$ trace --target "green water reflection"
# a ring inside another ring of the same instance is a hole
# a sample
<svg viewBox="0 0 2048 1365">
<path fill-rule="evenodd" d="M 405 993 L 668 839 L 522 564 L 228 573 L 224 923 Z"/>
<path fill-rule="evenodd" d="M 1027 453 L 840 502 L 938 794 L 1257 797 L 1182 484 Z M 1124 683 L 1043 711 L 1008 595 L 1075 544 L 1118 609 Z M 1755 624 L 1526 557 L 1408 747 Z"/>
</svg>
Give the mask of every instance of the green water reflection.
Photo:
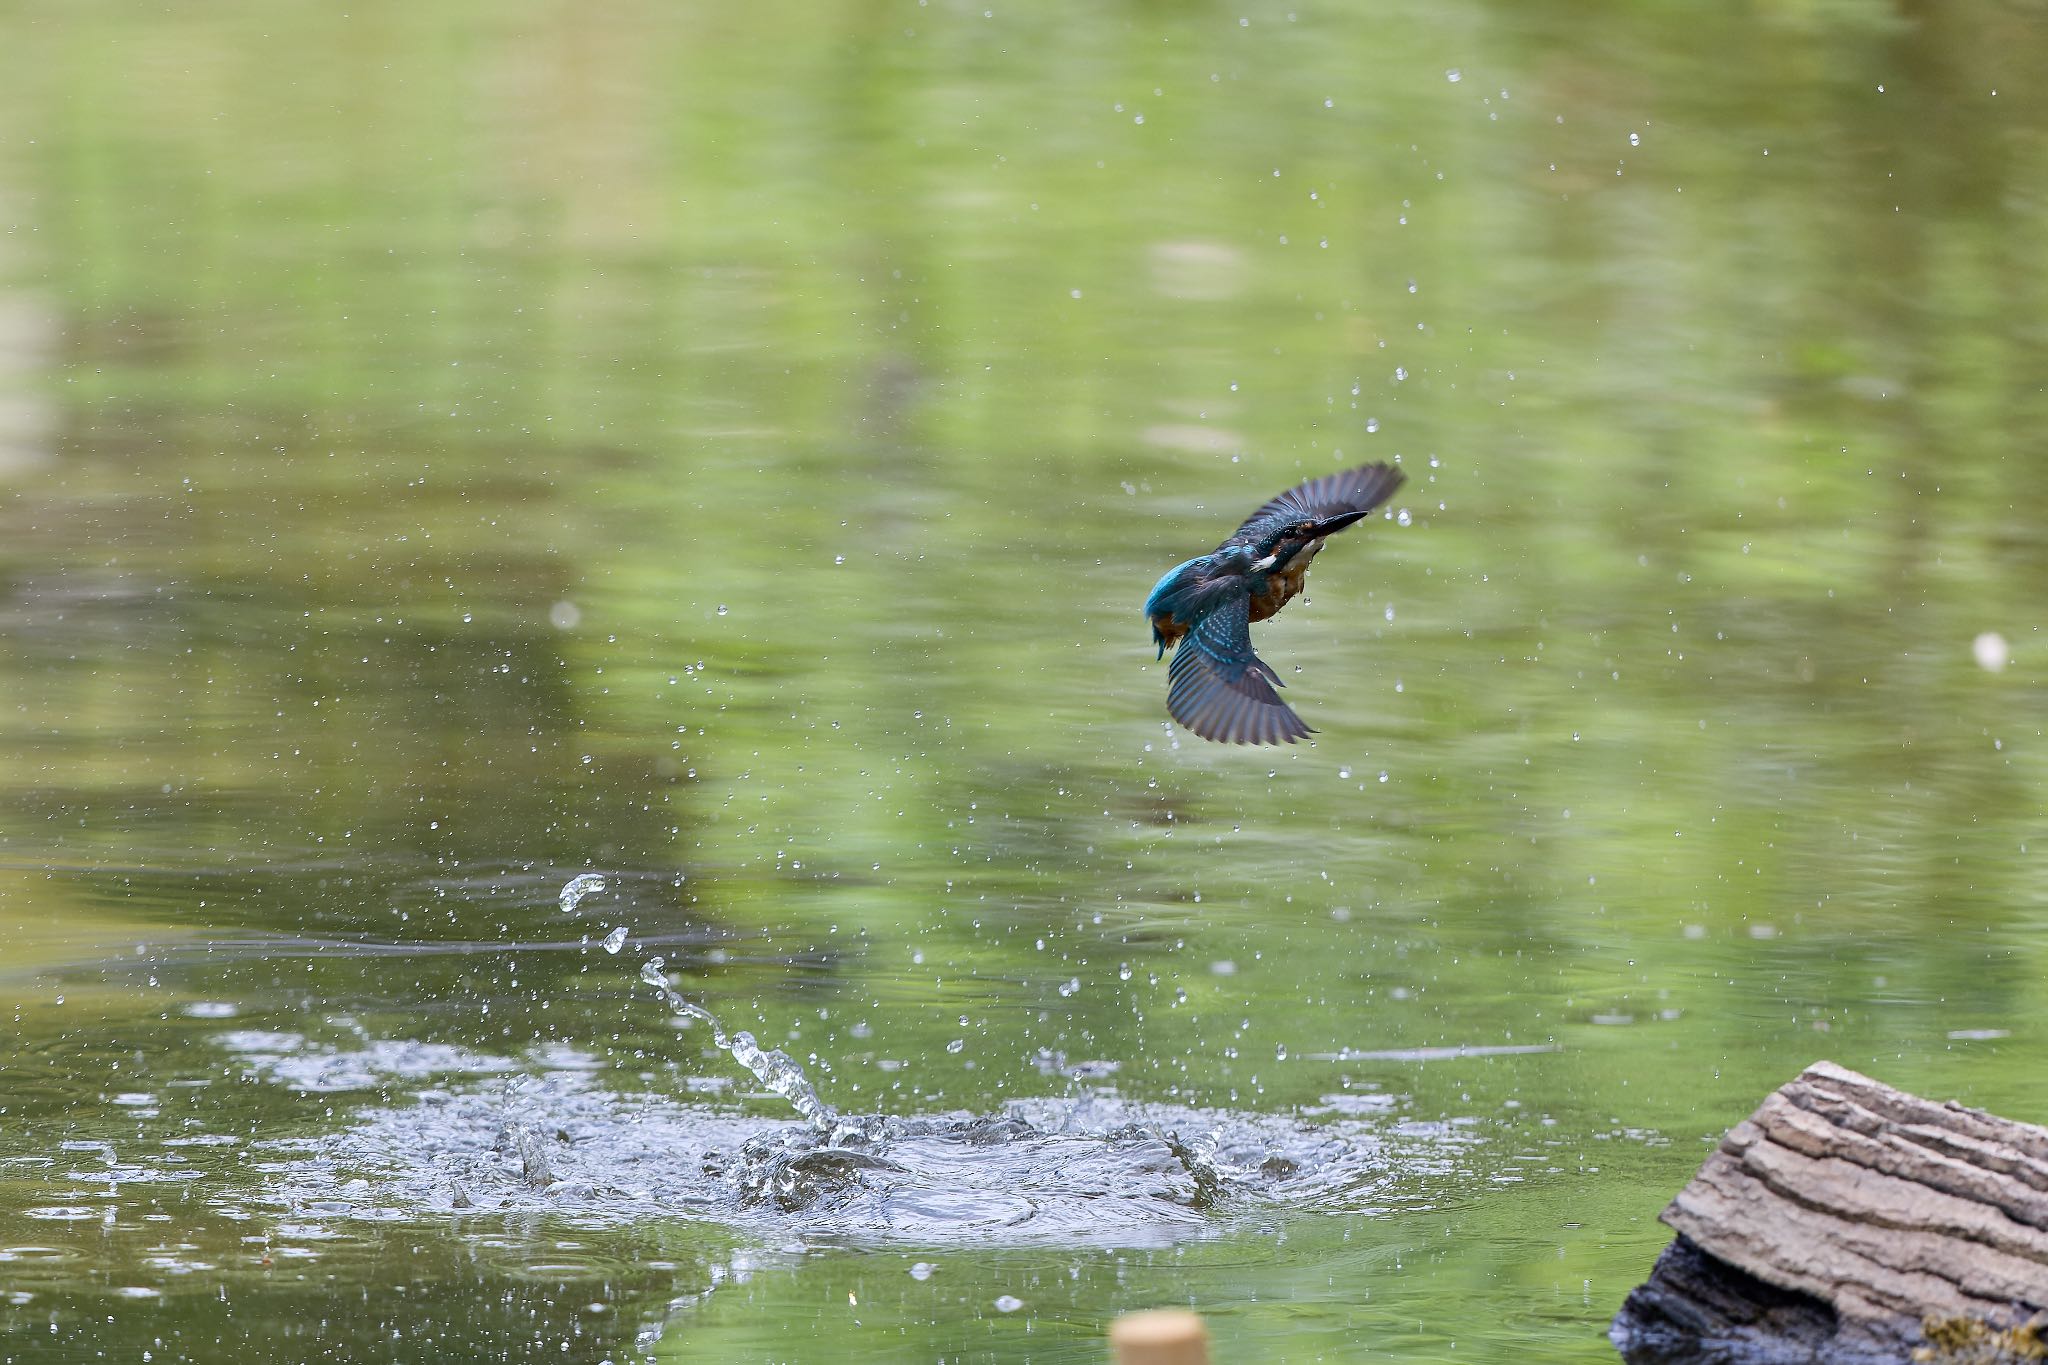
<svg viewBox="0 0 2048 1365">
<path fill-rule="evenodd" d="M 2032 6 L 1543 7 L 770 5 L 137 5 L 0 6 L 0 980 L 14 1021 L 0 1080 L 0 1359 L 218 1359 L 227 1345 L 345 1358 L 631 1354 L 697 1359 L 1094 1359 L 1109 1315 L 1167 1300 L 1210 1312 L 1224 1359 L 1582 1359 L 1665 1237 L 1653 1217 L 1717 1134 L 1815 1056 L 2033 1120 L 2048 1037 L 2041 584 L 2048 581 L 2048 296 L 2048 40 Z M 1470 1178 L 1177 1251 L 904 1253 L 760 1246 L 719 1227 L 412 1224 L 299 1233 L 257 1205 L 264 1143 L 331 1133 L 362 1100 L 250 1085 L 214 1041 L 226 1026 L 599 1054 L 624 1084 L 677 1083 L 674 1036 L 620 959 L 575 946 L 614 923 L 659 942 L 694 996 L 806 1059 L 837 1106 L 914 1113 L 1060 1091 L 1038 1054 L 1117 1061 L 1121 1094 L 1269 1113 L 1385 1094 L 1403 1119 L 1474 1121 Z M 1260 631 L 1315 745 L 1254 753 L 1176 737 L 1138 606 L 1154 577 L 1294 479 L 1370 458 L 1401 460 L 1404 511 L 1333 544 L 1305 601 Z M 589 867 L 614 877 L 586 923 L 555 911 L 561 881 Z M 196 1178 L 124 1184 L 104 1164 L 179 1152 Z M 1400 1049 L 1537 1045 L 1553 1052 L 1414 1061 Z M 1972 656 L 1986 631 L 2010 643 L 2000 672 Z"/>
</svg>

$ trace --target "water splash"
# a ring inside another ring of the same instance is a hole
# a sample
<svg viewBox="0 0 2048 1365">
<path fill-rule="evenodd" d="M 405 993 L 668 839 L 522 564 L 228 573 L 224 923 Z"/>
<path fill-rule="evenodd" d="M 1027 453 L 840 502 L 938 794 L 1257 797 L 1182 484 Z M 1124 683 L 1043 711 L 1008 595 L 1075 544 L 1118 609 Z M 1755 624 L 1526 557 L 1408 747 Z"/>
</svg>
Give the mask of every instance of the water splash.
<svg viewBox="0 0 2048 1365">
<path fill-rule="evenodd" d="M 602 892 L 606 889 L 606 879 L 601 875 L 592 873 L 578 874 L 563 886 L 559 896 L 559 908 L 564 914 L 574 912 L 582 900 L 590 895 Z"/>
<path fill-rule="evenodd" d="M 762 1049 L 750 1032 L 743 1030 L 729 1035 L 716 1017 L 676 992 L 666 979 L 664 958 L 654 957 L 642 964 L 640 979 L 657 990 L 673 1012 L 701 1021 L 710 1028 L 714 1043 L 752 1073 L 768 1090 L 786 1100 L 812 1127 L 830 1134 L 838 1123 L 838 1114 L 818 1096 L 799 1064 L 779 1049 Z"/>
<path fill-rule="evenodd" d="M 628 938 L 628 929 L 624 926 L 619 926 L 614 928 L 608 933 L 603 941 L 602 946 L 608 954 L 616 955 L 621 951 Z"/>
<path fill-rule="evenodd" d="M 416 1102 L 367 1109 L 344 1131 L 277 1153 L 263 1173 L 262 1197 L 302 1222 L 393 1221 L 439 1212 L 566 1213 L 588 1223 L 630 1222 L 687 1213 L 750 1231 L 779 1245 L 1163 1247 L 1322 1212 L 1366 1216 L 1457 1204 L 1470 1196 L 1480 1146 L 1469 1121 L 1400 1121 L 1400 1096 L 1370 1110 L 1305 1116 L 1262 1115 L 1132 1103 L 1102 1091 L 1073 1098 L 1012 1101 L 991 1115 L 841 1116 L 830 1131 L 792 1120 L 775 1123 L 654 1093 L 615 1093 L 589 1068 L 595 1057 L 557 1058 L 575 1065 L 521 1076 L 509 1086 L 480 1076 L 432 1087 Z M 513 1058 L 489 1058 L 492 1068 L 522 1065 Z M 336 1169 L 359 1173 L 338 1190 Z"/>
</svg>

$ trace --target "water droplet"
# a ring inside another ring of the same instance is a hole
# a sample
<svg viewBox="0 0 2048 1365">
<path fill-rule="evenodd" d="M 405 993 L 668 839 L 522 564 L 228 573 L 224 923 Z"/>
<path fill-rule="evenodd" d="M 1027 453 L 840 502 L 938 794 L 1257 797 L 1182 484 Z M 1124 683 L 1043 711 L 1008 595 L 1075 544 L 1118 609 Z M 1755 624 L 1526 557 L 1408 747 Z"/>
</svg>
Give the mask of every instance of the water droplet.
<svg viewBox="0 0 2048 1365">
<path fill-rule="evenodd" d="M 964 1039 L 956 1039 L 949 1041 L 946 1045 L 946 1051 L 950 1054 L 957 1054 L 963 1051 L 966 1044 Z"/>
<path fill-rule="evenodd" d="M 728 615 L 729 607 L 725 604 L 720 604 L 716 609 L 716 614 L 722 617 Z"/>
<path fill-rule="evenodd" d="M 1636 146 L 1640 145 L 1640 138 L 1638 133 L 1630 132 L 1628 139 L 1630 146 Z"/>
<path fill-rule="evenodd" d="M 619 926 L 612 929 L 603 940 L 603 946 L 607 953 L 615 955 L 620 952 L 627 940 L 629 930 L 624 926 Z"/>
<path fill-rule="evenodd" d="M 1462 73 L 1460 69 L 1453 68 L 1446 71 L 1446 78 L 1449 83 L 1459 83 L 1462 79 Z"/>
<path fill-rule="evenodd" d="M 1369 418 L 1365 424 L 1365 428 L 1368 433 L 1375 433 L 1379 430 L 1380 424 L 1378 418 Z"/>
<path fill-rule="evenodd" d="M 913 1279 L 921 1281 L 928 1280 L 934 1272 L 935 1267 L 932 1263 L 920 1261 L 912 1265 L 909 1269 L 909 1273 Z"/>
<path fill-rule="evenodd" d="M 561 890 L 558 901 L 561 911 L 565 913 L 573 912 L 585 897 L 604 891 L 606 887 L 605 877 L 597 874 L 585 873 L 573 877 Z"/>
<path fill-rule="evenodd" d="M 1006 1294 L 998 1297 L 993 1304 L 1001 1313 L 1013 1313 L 1024 1307 L 1023 1301 L 1013 1296 Z"/>
<path fill-rule="evenodd" d="M 1412 517 L 1410 512 L 1407 508 L 1402 508 L 1397 512 L 1396 519 L 1397 524 L 1404 527 L 1412 525 Z"/>
</svg>

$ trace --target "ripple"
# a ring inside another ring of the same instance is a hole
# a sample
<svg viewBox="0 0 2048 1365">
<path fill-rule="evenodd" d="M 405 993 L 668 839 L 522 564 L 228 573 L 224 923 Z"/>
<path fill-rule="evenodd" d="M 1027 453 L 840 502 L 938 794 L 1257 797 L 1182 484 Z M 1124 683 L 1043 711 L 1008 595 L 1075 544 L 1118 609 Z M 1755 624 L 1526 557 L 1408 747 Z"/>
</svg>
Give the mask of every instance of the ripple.
<svg viewBox="0 0 2048 1365">
<path fill-rule="evenodd" d="M 391 1080 L 416 1080 L 449 1073 L 474 1075 L 499 1073 L 515 1069 L 512 1061 L 449 1045 L 402 1040 L 372 1042 L 359 1049 L 340 1049 L 312 1042 L 297 1033 L 236 1029 L 219 1035 L 215 1041 L 235 1054 L 258 1076 L 306 1093 L 332 1093 L 376 1088 Z"/>
</svg>

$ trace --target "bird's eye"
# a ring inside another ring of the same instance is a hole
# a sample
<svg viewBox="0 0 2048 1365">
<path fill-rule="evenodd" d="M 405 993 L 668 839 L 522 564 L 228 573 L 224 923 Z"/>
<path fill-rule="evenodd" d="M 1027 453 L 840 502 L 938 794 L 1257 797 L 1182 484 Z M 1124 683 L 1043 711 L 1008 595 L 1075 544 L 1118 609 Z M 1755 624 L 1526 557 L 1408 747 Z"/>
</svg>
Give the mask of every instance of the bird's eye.
<svg viewBox="0 0 2048 1365">
<path fill-rule="evenodd" d="M 1312 534 L 1315 529 L 1315 524 L 1311 522 L 1301 522 L 1295 528 L 1295 534 L 1305 536 Z"/>
</svg>

